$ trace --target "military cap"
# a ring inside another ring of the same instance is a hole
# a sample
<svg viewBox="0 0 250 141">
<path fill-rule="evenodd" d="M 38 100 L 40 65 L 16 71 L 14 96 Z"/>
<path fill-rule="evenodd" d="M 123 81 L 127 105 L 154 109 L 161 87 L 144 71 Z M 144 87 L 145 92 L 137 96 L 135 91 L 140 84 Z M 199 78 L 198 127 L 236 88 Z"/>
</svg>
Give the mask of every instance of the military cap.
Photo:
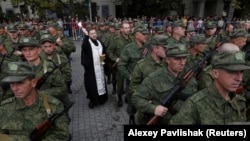
<svg viewBox="0 0 250 141">
<path fill-rule="evenodd" d="M 107 25 L 103 22 L 101 22 L 97 25 L 100 26 L 104 26 Z"/>
<path fill-rule="evenodd" d="M 243 28 L 239 28 L 241 29 L 236 29 L 232 31 L 229 35 L 231 39 L 232 39 L 240 37 L 248 37 L 248 32 Z"/>
<path fill-rule="evenodd" d="M 142 25 L 139 25 L 134 28 L 134 33 L 133 31 L 134 34 L 138 32 L 142 33 L 143 34 L 148 34 L 149 33 L 147 29 L 148 28 L 144 28 L 146 27 Z"/>
<path fill-rule="evenodd" d="M 164 33 L 163 28 L 162 26 L 154 26 L 153 29 L 154 30 L 158 33 Z"/>
<path fill-rule="evenodd" d="M 151 41 L 151 45 L 161 46 L 166 48 L 168 43 L 167 40 L 168 40 L 168 36 L 164 36 L 166 35 L 162 36 L 155 36 Z"/>
<path fill-rule="evenodd" d="M 24 46 L 35 47 L 40 47 L 40 46 L 38 42 L 35 38 L 31 37 L 21 37 L 18 44 L 18 48 L 19 50 L 23 48 Z"/>
<path fill-rule="evenodd" d="M 28 26 L 27 25 L 22 23 L 22 25 L 21 23 L 18 27 L 18 29 L 22 29 L 20 30 L 25 29 L 23 30 L 28 29 Z"/>
<path fill-rule="evenodd" d="M 44 43 L 46 41 L 54 43 L 55 42 L 55 38 L 50 34 L 43 34 L 42 36 L 41 34 L 40 40 L 40 44 Z"/>
<path fill-rule="evenodd" d="M 204 25 L 205 29 L 217 28 L 217 26 L 216 22 L 212 21 L 208 21 L 204 23 Z"/>
<path fill-rule="evenodd" d="M 177 21 L 173 21 L 171 25 L 173 27 L 186 27 L 185 23 L 181 20 L 175 20 Z"/>
<path fill-rule="evenodd" d="M 35 29 L 36 28 L 32 25 L 28 27 L 29 32 L 30 31 L 34 31 Z"/>
<path fill-rule="evenodd" d="M 118 23 L 114 23 L 114 26 L 115 30 L 119 30 L 120 28 L 120 24 Z"/>
<path fill-rule="evenodd" d="M 60 27 L 58 24 L 56 29 L 59 31 L 64 31 L 64 29 L 61 25 Z"/>
<path fill-rule="evenodd" d="M 7 30 L 10 32 L 16 32 L 18 30 L 16 25 L 12 24 L 10 24 L 9 26 L 8 24 Z"/>
<path fill-rule="evenodd" d="M 211 64 L 212 66 L 212 68 L 220 68 L 231 71 L 237 71 L 250 69 L 250 66 L 247 66 L 245 60 L 245 53 L 241 51 L 226 51 L 224 52 L 220 52 L 222 53 L 217 52 L 213 55 Z"/>
<path fill-rule="evenodd" d="M 185 45 L 186 44 L 169 44 L 167 47 L 166 52 L 166 56 L 171 57 L 181 57 L 190 55 Z"/>
<path fill-rule="evenodd" d="M 206 38 L 204 34 L 196 34 L 190 38 L 190 43 L 191 47 L 198 44 L 206 44 L 207 42 L 206 43 Z"/>
<path fill-rule="evenodd" d="M 39 33 L 40 36 L 44 34 L 49 34 L 51 33 L 47 30 L 40 30 Z"/>
<path fill-rule="evenodd" d="M 191 32 L 195 32 L 195 28 L 193 26 L 189 26 L 186 30 L 187 33 Z"/>
<path fill-rule="evenodd" d="M 109 25 L 109 27 L 114 27 L 114 23 L 112 22 L 110 22 Z"/>
<path fill-rule="evenodd" d="M 52 21 L 48 21 L 50 22 L 47 22 L 46 26 L 47 28 L 51 27 L 57 29 L 57 26 L 58 24 Z"/>
<path fill-rule="evenodd" d="M 2 83 L 6 83 L 19 82 L 25 80 L 27 78 L 31 78 L 35 77 L 35 69 L 34 65 L 27 62 L 12 62 L 8 63 L 8 75 L 2 79 Z"/>
</svg>

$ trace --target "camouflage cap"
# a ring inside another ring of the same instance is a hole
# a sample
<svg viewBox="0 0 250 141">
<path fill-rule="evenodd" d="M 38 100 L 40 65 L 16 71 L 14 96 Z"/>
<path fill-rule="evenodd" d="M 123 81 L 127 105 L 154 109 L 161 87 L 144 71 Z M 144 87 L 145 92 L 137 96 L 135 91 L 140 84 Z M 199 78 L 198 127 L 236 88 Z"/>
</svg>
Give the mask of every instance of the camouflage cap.
<svg viewBox="0 0 250 141">
<path fill-rule="evenodd" d="M 153 27 L 156 32 L 159 33 L 164 33 L 163 26 L 157 26 Z"/>
<path fill-rule="evenodd" d="M 47 41 L 50 42 L 55 43 L 55 38 L 50 34 L 43 34 L 42 36 L 41 34 L 40 40 L 40 44 L 42 44 Z"/>
<path fill-rule="evenodd" d="M 38 42 L 35 38 L 31 37 L 21 37 L 19 41 L 18 48 L 19 50 L 23 48 L 24 46 L 35 47 L 40 47 L 39 43 Z"/>
<path fill-rule="evenodd" d="M 196 34 L 190 38 L 190 43 L 191 47 L 198 44 L 206 44 L 207 42 L 206 43 L 206 38 L 204 34 Z"/>
<path fill-rule="evenodd" d="M 234 71 L 238 71 L 243 70 L 250 69 L 250 66 L 247 66 L 245 60 L 245 53 L 241 51 L 226 51 L 221 53 L 217 52 L 213 55 L 211 64 L 212 66 L 212 68 L 221 68 L 227 70 Z"/>
<path fill-rule="evenodd" d="M 239 28 L 241 29 L 236 29 L 232 31 L 229 35 L 231 39 L 237 38 L 240 37 L 248 37 L 249 36 L 247 31 L 243 28 Z"/>
<path fill-rule="evenodd" d="M 173 21 L 171 25 L 173 27 L 186 27 L 185 23 L 181 20 L 175 20 L 177 21 Z"/>
<path fill-rule="evenodd" d="M 58 24 L 52 21 L 48 21 L 50 22 L 47 22 L 46 26 L 47 28 L 51 27 L 57 29 L 57 26 Z"/>
<path fill-rule="evenodd" d="M 107 25 L 103 22 L 98 23 L 98 26 L 103 26 Z"/>
<path fill-rule="evenodd" d="M 216 22 L 212 21 L 208 21 L 204 23 L 204 27 L 207 29 L 216 28 L 217 26 Z"/>
<path fill-rule="evenodd" d="M 18 29 L 24 30 L 28 29 L 28 26 L 27 25 L 22 23 L 23 24 L 18 25 Z"/>
<path fill-rule="evenodd" d="M 179 57 L 186 56 L 190 55 L 185 45 L 186 44 L 169 44 L 167 47 L 166 52 L 166 56 L 171 57 Z"/>
<path fill-rule="evenodd" d="M 162 36 L 154 36 L 156 37 L 151 40 L 151 45 L 161 46 L 165 48 L 167 47 L 168 41 L 167 43 L 168 39 L 168 36 L 164 36 L 166 35 Z"/>
<path fill-rule="evenodd" d="M 114 26 L 115 30 L 119 30 L 120 28 L 120 24 L 118 23 L 114 23 Z"/>
<path fill-rule="evenodd" d="M 49 34 L 51 33 L 47 30 L 40 30 L 39 33 L 40 36 L 44 34 Z"/>
<path fill-rule="evenodd" d="M 191 26 L 187 28 L 186 31 L 187 33 L 191 32 L 195 32 L 195 28 L 192 26 Z"/>
<path fill-rule="evenodd" d="M 111 22 L 109 23 L 109 27 L 113 27 L 114 29 L 114 24 L 115 23 Z"/>
<path fill-rule="evenodd" d="M 31 78 L 35 77 L 35 69 L 34 65 L 27 62 L 12 62 L 8 63 L 8 75 L 2 79 L 2 83 L 7 83 L 18 82 L 22 81 L 27 78 Z"/>
<path fill-rule="evenodd" d="M 30 31 L 34 31 L 36 28 L 32 25 L 28 27 L 29 32 Z"/>
<path fill-rule="evenodd" d="M 142 33 L 143 34 L 148 34 L 149 33 L 147 28 L 144 27 L 146 26 L 140 25 L 136 26 L 134 29 L 134 33 L 133 31 L 134 34 L 138 32 Z"/>
<path fill-rule="evenodd" d="M 18 31 L 17 26 L 15 24 L 11 24 L 7 26 L 7 30 L 10 32 L 14 32 Z"/>
</svg>

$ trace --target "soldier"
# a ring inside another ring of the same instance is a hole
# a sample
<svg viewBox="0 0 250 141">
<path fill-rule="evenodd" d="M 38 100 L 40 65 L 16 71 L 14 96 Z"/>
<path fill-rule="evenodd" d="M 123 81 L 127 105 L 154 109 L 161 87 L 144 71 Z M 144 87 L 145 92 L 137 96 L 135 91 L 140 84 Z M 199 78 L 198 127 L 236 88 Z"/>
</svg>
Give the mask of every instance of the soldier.
<svg viewBox="0 0 250 141">
<path fill-rule="evenodd" d="M 210 86 L 210 85 L 213 81 L 211 72 L 212 68 L 211 64 L 210 64 L 206 66 L 201 72 L 199 76 L 198 83 L 198 90 L 201 90 L 205 88 Z M 238 51 L 240 50 L 238 46 L 234 44 L 230 43 L 225 43 L 223 44 L 215 50 L 218 52 L 233 51 Z"/>
<path fill-rule="evenodd" d="M 217 24 L 213 21 L 207 21 L 206 23 L 205 21 L 204 27 L 205 25 L 205 30 L 206 42 L 209 44 L 207 44 L 208 46 L 207 51 L 210 51 L 215 49 L 217 44 L 217 35 L 216 37 Z"/>
<path fill-rule="evenodd" d="M 165 51 L 168 37 L 167 36 L 163 37 L 159 36 L 157 37 L 151 41 L 151 52 L 150 56 L 149 56 L 144 59 L 139 61 L 134 68 L 134 69 L 131 75 L 131 79 L 129 87 L 129 93 L 132 95 L 135 91 L 136 89 L 149 74 L 165 66 L 164 60 L 166 56 Z M 138 113 L 138 120 L 139 124 L 145 124 L 140 122 L 145 121 L 146 120 L 142 118 L 145 118 L 143 113 Z"/>
<path fill-rule="evenodd" d="M 5 41 L 5 47 L 7 51 L 7 53 L 12 54 L 14 54 L 13 57 L 18 60 L 22 54 L 19 50 L 18 52 L 17 46 L 18 47 L 19 38 L 18 34 L 18 30 L 16 26 L 17 25 L 11 24 L 9 25 L 8 25 L 7 29 L 8 35 L 8 37 Z"/>
<path fill-rule="evenodd" d="M 190 48 L 190 38 L 196 34 L 195 28 L 192 26 L 191 26 L 187 28 L 186 33 L 186 37 L 185 35 L 186 39 L 186 47 L 189 48 Z"/>
<path fill-rule="evenodd" d="M 185 65 L 189 68 L 192 68 L 193 64 L 194 65 L 200 60 L 204 57 L 204 54 L 203 54 L 206 48 L 206 42 L 205 35 L 203 34 L 197 34 L 193 36 L 192 36 L 190 40 L 190 48 L 188 49 L 189 51 L 192 55 L 188 56 L 187 61 L 187 65 Z"/>
<path fill-rule="evenodd" d="M 170 124 L 191 124 L 212 125 L 216 125 L 220 124 L 223 125 L 234 122 L 246 122 L 246 101 L 244 97 L 235 93 L 243 78 L 243 71 L 250 69 L 250 67 L 245 65 L 244 53 L 240 51 L 229 51 L 227 52 L 217 53 L 213 56 L 211 64 L 212 68 L 211 75 L 212 73 L 213 82 L 210 86 L 194 94 L 190 98 L 186 100 L 184 104 L 178 113 L 170 119 Z"/>
<path fill-rule="evenodd" d="M 138 111 L 143 113 L 148 116 L 147 120 L 139 122 L 146 124 L 149 120 L 149 118 L 155 115 L 162 117 L 158 123 L 159 124 L 167 124 L 174 113 L 168 112 L 168 108 L 163 106 L 162 103 L 165 97 L 169 94 L 171 89 L 174 87 L 176 82 L 178 81 L 179 77 L 182 77 L 187 70 L 185 66 L 186 62 L 186 59 L 189 54 L 187 49 L 184 44 L 172 44 L 167 46 L 166 55 L 165 61 L 167 65 L 164 67 L 155 71 L 143 80 L 142 84 L 138 86 L 132 96 L 132 101 Z M 188 96 L 192 95 L 193 93 L 197 91 L 197 84 L 194 77 L 189 80 L 189 81 L 185 87 L 181 92 Z M 175 111 L 179 110 L 185 100 L 185 99 L 179 98 L 171 102 L 172 106 Z"/>
<path fill-rule="evenodd" d="M 125 79 L 120 73 L 117 69 L 117 65 L 120 60 L 120 56 L 121 52 L 127 44 L 131 43 L 133 39 L 132 38 L 130 35 L 130 28 L 129 23 L 125 22 L 124 22 L 122 23 L 121 24 L 121 35 L 114 37 L 114 38 L 113 42 L 109 48 L 107 48 L 107 54 L 111 60 L 115 62 L 112 66 L 116 73 L 117 90 L 118 100 L 118 107 L 122 107 L 123 103 L 122 99 L 122 95 L 124 92 L 124 83 Z"/>
<path fill-rule="evenodd" d="M 0 139 L 4 141 L 17 140 L 30 140 L 30 134 L 38 125 L 44 121 L 53 114 L 60 113 L 63 109 L 63 105 L 60 101 L 53 97 L 36 90 L 35 86 L 36 84 L 35 74 L 35 70 L 34 66 L 25 62 L 12 62 L 8 64 L 9 75 L 2 79 L 2 83 L 9 83 L 10 87 L 13 92 L 15 96 L 7 99 L 1 102 L 0 107 L 0 114 L 2 115 L 0 118 Z M 64 113 L 55 123 L 51 129 L 47 131 L 45 135 L 42 138 L 42 140 L 56 140 L 69 141 L 69 121 Z"/>
<path fill-rule="evenodd" d="M 59 52 L 61 50 L 63 54 L 64 52 L 70 61 L 70 57 L 71 53 L 75 52 L 76 48 L 72 40 L 72 39 L 69 38 L 65 36 L 61 35 L 60 36 L 57 32 L 58 25 L 55 23 L 50 22 L 49 24 L 48 22 L 47 28 L 52 35 L 56 40 L 56 44 L 58 48 Z"/>
<path fill-rule="evenodd" d="M 242 28 L 238 29 L 236 29 L 232 31 L 229 35 L 229 42 L 234 44 L 236 45 L 241 49 L 245 51 L 245 48 L 244 48 L 247 42 L 247 39 L 249 35 L 247 31 L 246 33 L 246 30 Z"/>
<path fill-rule="evenodd" d="M 28 26 L 25 24 L 21 24 L 18 26 L 18 30 L 20 37 L 24 37 L 22 36 L 26 37 L 29 36 L 28 30 Z"/>
<path fill-rule="evenodd" d="M 17 61 L 20 59 L 17 59 L 12 53 L 12 55 L 8 53 L 5 47 L 5 44 L 4 39 L 0 39 L 0 80 L 2 80 L 8 73 L 8 63 L 10 62 Z M 0 102 L 5 99 L 13 96 L 13 94 L 9 89 L 9 85 L 1 85 L 0 90 Z"/>
<path fill-rule="evenodd" d="M 67 86 L 68 90 L 69 93 L 73 93 L 72 92 L 70 87 L 72 82 L 71 75 L 71 69 L 68 58 L 67 57 L 65 54 L 60 54 L 57 52 L 56 51 L 55 41 L 54 37 L 50 34 L 45 34 L 40 37 L 40 42 L 42 50 L 43 50 L 40 55 L 43 60 L 49 61 L 49 60 L 53 62 L 56 66 L 59 66 L 59 69 L 62 75 L 63 75 L 63 79 L 64 79 Z"/>
<path fill-rule="evenodd" d="M 172 29 L 172 33 L 170 38 L 169 36 L 168 43 L 169 44 L 178 44 L 176 43 L 182 44 L 186 44 L 185 34 L 186 28 L 186 26 L 182 20 L 177 20 L 173 22 L 172 23 L 171 25 Z"/>
<path fill-rule="evenodd" d="M 62 101 L 65 106 L 67 105 L 69 100 L 68 98 L 67 87 L 61 73 L 58 69 L 54 68 L 57 67 L 52 63 L 54 62 L 44 60 L 40 57 L 41 49 L 38 41 L 31 37 L 24 37 L 20 39 L 20 40 L 18 48 L 22 53 L 24 57 L 25 61 L 35 65 L 36 77 L 38 80 L 42 79 L 45 73 L 50 72 L 54 69 L 55 69 L 46 79 L 41 85 L 38 89 L 49 95 L 53 96 L 57 98 L 61 101 Z"/>
<path fill-rule="evenodd" d="M 0 24 L 0 38 L 1 38 L 5 40 L 7 38 L 7 34 L 5 29 L 5 25 L 4 24 Z"/>
<path fill-rule="evenodd" d="M 135 27 L 133 35 L 134 35 L 135 41 L 132 42 L 125 46 L 120 55 L 120 60 L 118 63 L 117 68 L 120 74 L 125 78 L 126 82 L 125 84 L 126 90 L 125 89 L 127 99 L 128 101 L 127 113 L 129 114 L 129 123 L 131 124 L 135 124 L 134 115 L 136 113 L 136 109 L 135 108 L 131 102 L 131 94 L 129 93 L 126 92 L 128 92 L 128 88 L 131 78 L 131 74 L 136 64 L 139 60 L 143 59 L 150 54 L 149 51 L 150 49 L 144 47 L 145 43 L 147 42 L 148 32 L 147 28 L 144 27 L 146 26 L 139 25 Z M 119 98 L 118 101 L 122 101 L 122 97 L 117 97 Z"/>
<path fill-rule="evenodd" d="M 221 32 L 218 33 L 217 38 L 217 42 L 221 42 L 226 43 L 224 42 L 229 42 L 230 38 L 229 36 L 230 34 L 234 29 L 234 27 L 232 23 L 227 23 L 225 27 L 225 30 L 221 29 Z"/>
</svg>

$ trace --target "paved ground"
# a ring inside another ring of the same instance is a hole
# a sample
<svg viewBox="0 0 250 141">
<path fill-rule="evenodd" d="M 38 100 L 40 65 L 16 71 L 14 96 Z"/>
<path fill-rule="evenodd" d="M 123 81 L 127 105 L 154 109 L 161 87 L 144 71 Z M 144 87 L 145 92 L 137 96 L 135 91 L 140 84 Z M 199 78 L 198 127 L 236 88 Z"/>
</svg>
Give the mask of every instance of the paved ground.
<svg viewBox="0 0 250 141">
<path fill-rule="evenodd" d="M 128 116 L 126 112 L 126 104 L 124 104 L 122 108 L 117 108 L 117 99 L 116 95 L 109 94 L 109 98 L 108 102 L 101 106 L 94 107 L 94 109 L 89 109 L 88 105 L 89 101 L 86 97 L 86 93 L 85 88 L 83 84 L 83 76 L 84 70 L 80 63 L 80 57 L 81 45 L 82 41 L 74 41 L 76 46 L 76 52 L 72 54 L 72 76 L 73 82 L 71 87 L 73 92 L 70 96 L 71 101 L 74 101 L 74 105 L 69 111 L 71 118 L 70 130 L 72 135 L 72 141 L 123 141 L 123 125 L 128 123 Z M 112 85 L 108 85 L 109 93 L 111 93 Z"/>
</svg>

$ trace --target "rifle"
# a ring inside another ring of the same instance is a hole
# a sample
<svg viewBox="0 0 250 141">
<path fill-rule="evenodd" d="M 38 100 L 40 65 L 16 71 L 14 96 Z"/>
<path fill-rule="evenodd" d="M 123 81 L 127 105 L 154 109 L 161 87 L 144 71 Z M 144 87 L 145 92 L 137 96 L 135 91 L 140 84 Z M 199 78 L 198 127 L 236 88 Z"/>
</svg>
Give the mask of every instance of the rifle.
<svg viewBox="0 0 250 141">
<path fill-rule="evenodd" d="M 36 88 L 39 89 L 40 89 L 40 88 L 42 85 L 53 72 L 68 62 L 64 62 L 66 63 L 63 63 L 59 65 L 55 65 L 55 67 L 50 71 L 48 71 L 41 76 L 37 81 Z"/>
<path fill-rule="evenodd" d="M 0 63 L 0 74 L 2 69 L 2 68 L 4 60 L 5 60 L 6 55 L 5 53 L 2 57 L 2 59 Z"/>
<path fill-rule="evenodd" d="M 47 131 L 54 125 L 56 120 L 60 117 L 72 107 L 73 103 L 72 101 L 64 110 L 58 113 L 56 113 L 49 117 L 38 125 L 35 129 L 33 129 L 29 136 L 31 141 L 41 141 L 43 136 L 44 136 Z"/>
<path fill-rule="evenodd" d="M 182 78 L 177 78 L 178 80 L 176 84 L 171 89 L 169 93 L 164 99 L 162 103 L 163 106 L 168 108 L 170 113 L 173 115 L 177 113 L 177 111 L 173 109 L 171 103 L 177 98 L 181 91 L 187 84 L 192 77 L 197 75 L 201 70 L 200 68 L 204 63 L 206 61 L 210 58 L 213 52 L 214 51 L 209 51 L 211 52 L 207 53 L 205 57 L 203 58 L 189 70 L 186 72 Z M 160 120 L 160 116 L 155 115 L 148 121 L 147 125 L 156 125 L 159 121 Z"/>
</svg>

